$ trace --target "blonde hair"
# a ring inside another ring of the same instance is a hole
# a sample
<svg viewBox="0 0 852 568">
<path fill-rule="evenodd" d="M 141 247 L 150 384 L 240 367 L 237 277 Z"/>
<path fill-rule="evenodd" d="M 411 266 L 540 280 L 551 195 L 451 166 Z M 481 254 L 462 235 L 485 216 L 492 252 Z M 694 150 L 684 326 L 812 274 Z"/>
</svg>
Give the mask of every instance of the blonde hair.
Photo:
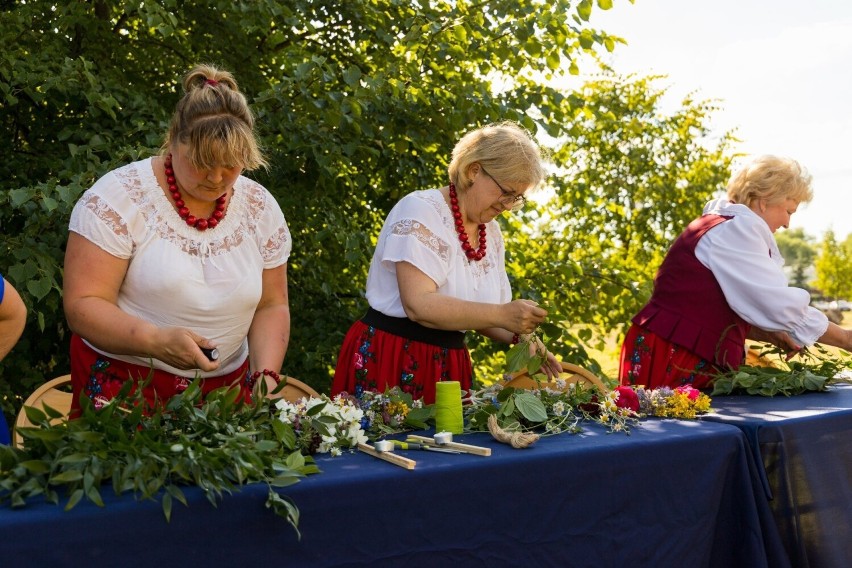
<svg viewBox="0 0 852 568">
<path fill-rule="evenodd" d="M 506 121 L 488 125 L 468 133 L 461 138 L 454 148 L 448 170 L 450 179 L 458 188 L 467 189 L 473 182 L 469 175 L 469 167 L 474 163 L 478 163 L 497 179 L 510 183 L 516 183 L 532 189 L 539 185 L 546 175 L 543 152 L 527 130 L 513 122 Z"/>
<path fill-rule="evenodd" d="M 754 201 L 764 199 L 771 203 L 777 203 L 789 199 L 802 203 L 810 202 L 814 198 L 811 186 L 812 176 L 798 162 L 793 159 L 768 155 L 763 155 L 755 158 L 732 176 L 727 187 L 727 195 L 729 200 L 735 203 L 743 204 L 750 207 Z"/>
<path fill-rule="evenodd" d="M 189 147 L 189 160 L 196 169 L 209 169 L 220 166 L 239 167 L 250 171 L 267 165 L 254 130 L 254 117 L 243 94 L 239 90 L 237 83 L 231 73 L 211 65 L 198 65 L 188 72 L 183 79 L 184 94 L 176 106 L 161 152 L 170 153 L 174 144 L 181 143 Z"/>
</svg>

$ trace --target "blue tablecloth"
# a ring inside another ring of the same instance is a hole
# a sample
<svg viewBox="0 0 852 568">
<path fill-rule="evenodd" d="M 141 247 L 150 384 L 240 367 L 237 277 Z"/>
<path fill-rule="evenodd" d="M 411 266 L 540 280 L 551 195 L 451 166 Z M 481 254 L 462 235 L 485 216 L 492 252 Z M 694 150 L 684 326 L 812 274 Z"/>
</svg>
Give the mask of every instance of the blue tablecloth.
<svg viewBox="0 0 852 568">
<path fill-rule="evenodd" d="M 803 567 L 847 567 L 852 565 L 852 386 L 833 386 L 827 392 L 811 393 L 790 397 L 718 396 L 713 399 L 714 412 L 703 420 L 738 426 L 746 434 L 750 448 L 759 466 L 760 480 L 771 507 L 781 537 L 792 564 Z"/>
<path fill-rule="evenodd" d="M 400 452 L 419 461 L 411 472 L 362 453 L 317 459 L 322 472 L 283 490 L 300 508 L 301 541 L 287 523 L 264 508 L 266 487 L 255 485 L 227 497 L 214 509 L 197 488 L 188 488 L 189 509 L 175 503 L 171 524 L 165 523 L 159 503 L 107 495 L 105 509 L 83 502 L 70 512 L 49 504 L 33 504 L 22 510 L 0 509 L 0 563 L 6 568 L 21 566 L 229 566 L 233 565 L 330 566 L 481 566 L 664 567 L 738 567 L 784 566 L 784 559 L 771 557 L 777 545 L 764 539 L 764 525 L 773 523 L 741 430 L 724 424 L 652 419 L 635 428 L 630 435 L 610 434 L 591 424 L 582 435 L 561 435 L 540 439 L 531 449 L 515 450 L 480 433 L 456 438 L 460 441 L 494 448 L 492 456 L 450 455 L 418 451 Z"/>
</svg>

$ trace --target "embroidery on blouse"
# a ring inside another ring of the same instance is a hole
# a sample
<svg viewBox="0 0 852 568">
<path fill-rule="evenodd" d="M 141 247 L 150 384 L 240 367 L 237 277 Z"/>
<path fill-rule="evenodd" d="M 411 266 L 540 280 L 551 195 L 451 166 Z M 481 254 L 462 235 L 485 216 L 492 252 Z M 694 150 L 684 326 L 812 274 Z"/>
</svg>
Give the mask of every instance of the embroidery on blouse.
<svg viewBox="0 0 852 568">
<path fill-rule="evenodd" d="M 97 195 L 86 193 L 83 197 L 83 206 L 88 209 L 108 227 L 125 245 L 129 245 L 135 252 L 135 243 L 132 243 L 126 221 L 111 207 Z"/>
<path fill-rule="evenodd" d="M 286 248 L 290 237 L 284 226 L 281 226 L 266 242 L 261 249 L 261 253 L 263 261 L 266 262 L 273 260 L 276 256 L 278 251 Z"/>
<path fill-rule="evenodd" d="M 428 227 L 417 221 L 410 219 L 403 219 L 393 224 L 391 230 L 391 234 L 402 236 L 413 236 L 422 244 L 437 255 L 443 262 L 447 262 L 449 258 L 449 247 L 448 243 L 434 234 Z"/>
<path fill-rule="evenodd" d="M 473 274 L 475 278 L 480 279 L 497 268 L 496 258 L 503 255 L 502 239 L 495 237 L 494 230 L 496 223 L 492 221 L 486 226 L 489 237 L 486 255 L 481 261 L 465 261 L 466 269 Z M 436 190 L 422 193 L 422 199 L 431 205 L 440 216 L 445 227 L 455 236 L 455 223 L 450 209 L 441 193 Z M 453 246 L 459 240 L 453 240 Z M 446 260 L 447 256 L 441 259 Z"/>
<path fill-rule="evenodd" d="M 159 187 L 154 176 L 144 168 L 148 167 L 148 162 L 142 162 L 143 172 L 134 163 L 115 170 L 116 177 L 126 190 L 129 197 L 142 215 L 149 230 L 155 231 L 164 240 L 172 243 L 186 254 L 199 257 L 202 261 L 209 258 L 215 267 L 214 258 L 228 252 L 242 244 L 243 240 L 257 236 L 258 219 L 262 218 L 267 207 L 265 190 L 259 184 L 247 178 L 240 178 L 235 185 L 226 215 L 215 231 L 200 232 L 181 221 L 174 212 L 173 207 Z M 286 244 L 289 239 L 283 225 L 263 244 L 258 243 L 262 257 L 266 260 L 274 258 L 277 251 Z M 121 220 L 122 229 L 127 233 L 126 221 Z"/>
</svg>

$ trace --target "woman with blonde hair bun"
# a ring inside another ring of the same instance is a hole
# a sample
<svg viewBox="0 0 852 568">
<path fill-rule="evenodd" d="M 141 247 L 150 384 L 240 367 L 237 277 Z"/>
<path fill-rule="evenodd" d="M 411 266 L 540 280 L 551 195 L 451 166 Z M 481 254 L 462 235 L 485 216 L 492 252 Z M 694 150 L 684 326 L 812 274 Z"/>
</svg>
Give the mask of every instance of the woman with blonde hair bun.
<svg viewBox="0 0 852 568">
<path fill-rule="evenodd" d="M 177 104 L 159 155 L 120 167 L 104 175 L 80 199 L 73 210 L 65 262 L 64 307 L 73 334 L 71 344 L 72 381 L 75 405 L 82 392 L 98 406 L 110 401 L 125 381 L 146 379 L 153 368 L 153 379 L 144 394 L 152 407 L 185 389 L 195 377 L 201 377 L 203 392 L 225 385 L 238 385 L 248 397 L 259 379 L 274 387 L 286 353 L 290 332 L 286 269 L 292 241 L 284 216 L 274 197 L 262 186 L 241 174 L 267 165 L 254 131 L 254 117 L 232 74 L 211 65 L 198 65 L 183 77 L 184 94 Z"/>
<path fill-rule="evenodd" d="M 783 269 L 783 260 L 773 235 L 780 228 L 786 228 L 800 204 L 812 200 L 811 176 L 796 160 L 764 154 L 754 158 L 731 177 L 727 189 L 727 197 L 713 200 L 705 206 L 702 216 L 690 223 L 670 248 L 656 275 L 651 299 L 634 318 L 622 346 L 620 365 L 621 384 L 643 385 L 649 388 L 689 385 L 699 388 L 711 387 L 715 374 L 740 367 L 745 357 L 745 341 L 749 339 L 771 343 L 787 351 L 789 356 L 816 342 L 852 350 L 852 332 L 829 322 L 824 313 L 810 306 L 810 296 L 807 291 L 789 285 Z"/>
</svg>

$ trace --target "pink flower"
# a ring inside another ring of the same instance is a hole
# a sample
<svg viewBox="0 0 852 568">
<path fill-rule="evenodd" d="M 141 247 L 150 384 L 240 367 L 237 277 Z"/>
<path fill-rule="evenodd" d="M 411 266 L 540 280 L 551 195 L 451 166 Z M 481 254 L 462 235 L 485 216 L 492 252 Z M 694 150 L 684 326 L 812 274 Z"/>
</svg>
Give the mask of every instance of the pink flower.
<svg viewBox="0 0 852 568">
<path fill-rule="evenodd" d="M 622 385 L 617 387 L 616 390 L 618 397 L 615 401 L 616 406 L 619 408 L 625 408 L 637 413 L 640 406 L 638 396 L 634 389 L 629 386 Z"/>
<path fill-rule="evenodd" d="M 701 392 L 698 390 L 688 385 L 681 385 L 683 386 L 676 387 L 674 391 L 684 394 L 686 394 L 691 401 L 695 400 L 700 396 Z"/>
<path fill-rule="evenodd" d="M 363 362 L 363 356 L 359 353 L 356 352 L 354 355 L 354 368 L 357 369 L 362 369 L 364 365 Z"/>
</svg>

